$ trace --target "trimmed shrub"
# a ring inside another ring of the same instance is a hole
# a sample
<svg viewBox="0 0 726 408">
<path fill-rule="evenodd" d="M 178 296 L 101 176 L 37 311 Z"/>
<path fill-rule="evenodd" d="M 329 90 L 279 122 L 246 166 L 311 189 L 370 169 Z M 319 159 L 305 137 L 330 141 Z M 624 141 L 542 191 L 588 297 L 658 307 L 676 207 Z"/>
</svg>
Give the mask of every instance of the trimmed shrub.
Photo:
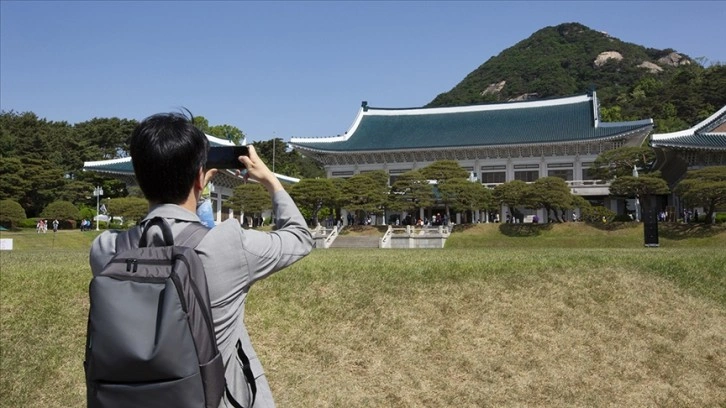
<svg viewBox="0 0 726 408">
<path fill-rule="evenodd" d="M 595 224 L 600 223 L 600 224 L 612 222 L 615 218 L 616 214 L 611 210 L 602 206 L 591 206 L 593 207 L 582 209 L 582 219 L 589 223 Z"/>
<path fill-rule="evenodd" d="M 21 205 L 16 201 L 8 199 L 0 201 L 0 225 L 9 229 L 14 229 L 19 227 L 27 218 L 25 211 Z"/>
<path fill-rule="evenodd" d="M 60 200 L 51 203 L 41 212 L 41 217 L 52 221 L 53 219 L 64 220 L 76 220 L 80 218 L 80 213 L 77 207 L 74 206 L 71 202 Z"/>
</svg>

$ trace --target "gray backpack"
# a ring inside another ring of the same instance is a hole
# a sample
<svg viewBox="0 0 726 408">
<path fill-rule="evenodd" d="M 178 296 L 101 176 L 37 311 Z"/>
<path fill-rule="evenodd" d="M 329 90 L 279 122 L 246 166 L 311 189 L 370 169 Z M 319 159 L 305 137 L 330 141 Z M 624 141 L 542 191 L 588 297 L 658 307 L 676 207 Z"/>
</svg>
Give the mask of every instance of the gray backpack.
<svg viewBox="0 0 726 408">
<path fill-rule="evenodd" d="M 178 235 L 176 245 L 168 223 L 162 218 L 153 218 L 143 228 L 139 226 L 118 235 L 116 243 L 117 252 L 101 273 L 92 279 L 89 288 L 90 305 L 84 366 L 86 377 L 88 408 L 164 407 L 187 408 L 217 408 L 226 389 L 223 362 L 217 346 L 205 273 L 201 260 L 194 249 L 209 229 L 193 222 Z M 166 246 L 152 247 L 146 245 L 146 232 L 154 224 L 161 228 Z M 231 400 L 232 405 L 240 406 L 236 401 Z"/>
</svg>

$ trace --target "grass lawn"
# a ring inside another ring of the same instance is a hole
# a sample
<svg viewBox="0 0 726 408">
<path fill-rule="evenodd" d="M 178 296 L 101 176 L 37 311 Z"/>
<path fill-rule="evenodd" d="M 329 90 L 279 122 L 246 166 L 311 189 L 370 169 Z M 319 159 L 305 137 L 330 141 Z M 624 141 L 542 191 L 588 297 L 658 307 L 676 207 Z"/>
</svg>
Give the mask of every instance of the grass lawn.
<svg viewBox="0 0 726 408">
<path fill-rule="evenodd" d="M 642 228 L 595 229 L 579 223 L 527 231 L 482 224 L 454 233 L 443 250 L 316 250 L 301 262 L 253 287 L 248 303 L 247 325 L 267 373 L 278 407 L 621 407 L 726 407 L 726 230 L 684 227 L 661 228 L 660 248 L 644 248 Z M 95 233 L 61 231 L 56 238 L 25 233 L 0 233 L 0 238 L 13 238 L 15 250 L 0 252 L 1 367 L 0 398 L 1 407 L 85 407 L 82 361 L 86 327 L 89 243 Z"/>
</svg>

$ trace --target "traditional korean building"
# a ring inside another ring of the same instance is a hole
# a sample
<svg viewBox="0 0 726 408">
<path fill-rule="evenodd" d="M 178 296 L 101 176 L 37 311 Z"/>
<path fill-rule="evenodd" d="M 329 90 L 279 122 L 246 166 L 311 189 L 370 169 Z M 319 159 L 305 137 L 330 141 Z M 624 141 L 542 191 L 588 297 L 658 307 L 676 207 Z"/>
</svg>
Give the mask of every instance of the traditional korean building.
<svg viewBox="0 0 726 408">
<path fill-rule="evenodd" d="M 710 166 L 721 166 L 726 165 L 726 105 L 714 114 L 689 129 L 669 133 L 655 134 L 651 136 L 650 145 L 654 150 L 656 154 L 655 168 L 661 171 L 662 175 L 672 189 L 678 183 L 688 170 L 698 169 Z M 671 194 L 668 199 L 668 205 L 671 213 L 679 214 L 684 210 L 679 199 L 675 194 Z"/>
<path fill-rule="evenodd" d="M 650 141 L 650 146 L 656 151 L 656 169 L 660 170 L 666 180 L 672 187 L 681 179 L 687 170 L 719 165 L 726 165 L 726 105 L 703 121 L 688 129 L 671 133 L 653 134 Z"/>
<path fill-rule="evenodd" d="M 596 92 L 588 94 L 545 100 L 499 103 L 456 107 L 399 109 L 371 107 L 364 101 L 350 129 L 342 135 L 323 138 L 292 138 L 289 143 L 301 153 L 322 163 L 329 177 L 349 177 L 359 173 L 382 169 L 388 172 L 392 183 L 398 175 L 414 169 L 422 168 L 438 160 L 455 160 L 472 174 L 472 178 L 491 188 L 511 180 L 533 181 L 541 177 L 556 176 L 565 179 L 574 194 L 583 196 L 595 204 L 604 205 L 620 213 L 624 202 L 610 199 L 608 185 L 591 177 L 589 169 L 597 156 L 602 152 L 622 146 L 641 146 L 653 128 L 653 119 L 611 123 L 601 122 Z M 522 210 L 526 215 L 535 213 Z"/>
<path fill-rule="evenodd" d="M 216 221 L 220 222 L 234 216 L 234 210 L 228 209 L 224 212 L 222 203 L 230 197 L 235 187 L 243 183 L 243 179 L 235 174 L 233 170 L 220 170 L 212 179 L 209 184 L 211 197 Z M 100 173 L 111 176 L 125 182 L 128 187 L 138 185 L 135 177 L 131 157 L 125 157 L 116 159 L 84 162 L 84 171 L 91 171 Z M 232 146 L 236 144 L 225 139 L 218 138 L 210 135 L 206 135 L 211 146 Z M 299 179 L 276 174 L 277 178 L 284 183 L 297 183 Z"/>
</svg>

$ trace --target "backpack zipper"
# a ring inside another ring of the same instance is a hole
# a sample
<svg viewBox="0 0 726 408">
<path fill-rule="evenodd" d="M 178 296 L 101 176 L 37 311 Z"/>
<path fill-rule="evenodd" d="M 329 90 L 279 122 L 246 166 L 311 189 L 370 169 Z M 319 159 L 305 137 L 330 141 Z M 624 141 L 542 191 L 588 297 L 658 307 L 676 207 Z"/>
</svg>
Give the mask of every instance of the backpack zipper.
<svg viewBox="0 0 726 408">
<path fill-rule="evenodd" d="M 155 265 L 172 265 L 173 260 L 144 259 L 132 258 L 117 258 L 110 261 L 108 263 L 122 263 L 126 264 L 126 272 L 136 273 L 138 269 L 138 264 Z M 148 277 L 126 276 L 122 276 L 115 274 L 112 277 L 119 280 L 125 280 L 141 282 L 147 282 L 160 283 L 168 279 L 164 277 Z"/>
</svg>

